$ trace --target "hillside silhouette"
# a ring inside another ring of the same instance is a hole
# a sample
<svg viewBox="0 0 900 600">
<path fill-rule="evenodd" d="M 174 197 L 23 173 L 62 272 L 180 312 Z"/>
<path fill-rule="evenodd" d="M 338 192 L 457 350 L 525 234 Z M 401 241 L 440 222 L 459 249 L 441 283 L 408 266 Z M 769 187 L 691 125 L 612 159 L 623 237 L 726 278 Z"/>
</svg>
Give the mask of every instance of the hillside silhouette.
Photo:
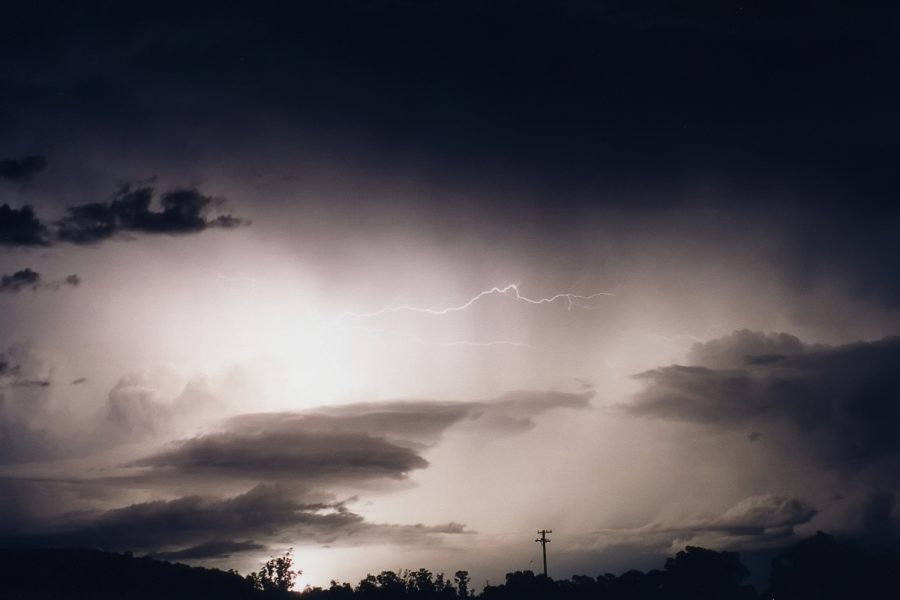
<svg viewBox="0 0 900 600">
<path fill-rule="evenodd" d="M 467 571 L 458 571 L 450 577 L 424 569 L 370 574 L 355 585 L 333 581 L 328 588 L 308 587 L 302 591 L 286 591 L 287 584 L 294 582 L 290 554 L 270 560 L 261 570 L 244 577 L 237 573 L 171 563 L 150 558 L 85 549 L 0 549 L 0 598 L 12 600 L 48 599 L 139 600 L 221 599 L 370 600 L 522 600 L 539 599 L 580 600 L 757 600 L 775 598 L 779 600 L 900 599 L 900 554 L 894 551 L 875 551 L 849 541 L 840 541 L 822 532 L 781 551 L 772 562 L 772 570 L 766 589 L 758 590 L 747 583 L 749 572 L 737 553 L 716 551 L 690 546 L 665 561 L 661 568 L 648 571 L 629 570 L 621 574 L 575 575 L 569 579 L 556 580 L 528 571 L 510 571 L 500 585 L 488 585 L 479 593 L 473 590 Z"/>
<path fill-rule="evenodd" d="M 242 600 L 257 597 L 249 581 L 235 573 L 171 563 L 144 557 L 134 557 L 130 553 L 120 554 L 88 549 L 2 549 L 0 553 L 0 598 L 11 600 L 24 599 L 90 599 L 95 600 L 132 599 L 137 600 L 214 598 L 224 600 Z"/>
</svg>

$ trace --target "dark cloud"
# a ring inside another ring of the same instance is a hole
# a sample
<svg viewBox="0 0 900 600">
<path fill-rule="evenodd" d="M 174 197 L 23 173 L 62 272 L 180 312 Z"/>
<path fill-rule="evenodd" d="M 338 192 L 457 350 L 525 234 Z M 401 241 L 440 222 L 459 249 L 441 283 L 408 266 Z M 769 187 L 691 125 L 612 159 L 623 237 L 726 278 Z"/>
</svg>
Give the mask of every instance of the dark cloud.
<svg viewBox="0 0 900 600">
<path fill-rule="evenodd" d="M 428 463 L 413 451 L 368 434 L 328 432 L 312 433 L 298 430 L 293 432 L 283 431 L 244 435 L 232 433 L 211 434 L 183 442 L 173 449 L 134 462 L 131 466 L 148 467 L 166 472 L 173 471 L 191 476 L 207 475 L 235 477 L 260 480 L 283 479 L 310 481 L 328 479 L 360 481 L 370 479 L 404 477 L 412 470 L 426 467 Z"/>
<path fill-rule="evenodd" d="M 8 275 L 4 275 L 0 276 L 0 293 L 9 293 L 20 292 L 24 290 L 30 290 L 35 291 L 41 289 L 46 289 L 57 290 L 64 286 L 76 287 L 81 284 L 81 279 L 77 274 L 73 274 L 60 281 L 48 282 L 44 282 L 40 273 L 38 273 L 29 268 L 25 268 Z"/>
<path fill-rule="evenodd" d="M 794 449 L 800 447 L 827 466 L 853 470 L 866 468 L 879 461 L 894 461 L 900 458 L 900 442 L 895 425 L 900 419 L 900 337 L 835 346 L 804 344 L 794 336 L 738 331 L 729 336 L 694 346 L 689 357 L 700 364 L 686 366 L 676 365 L 649 370 L 635 377 L 645 385 L 627 410 L 633 414 L 689 421 L 730 430 L 749 428 L 760 431 L 787 429 L 780 438 Z M 777 360 L 760 358 L 778 356 Z"/>
<path fill-rule="evenodd" d="M 793 169 L 812 163 L 838 164 L 845 171 L 865 169 L 844 150 L 814 147 L 813 142 L 834 137 L 874 155 L 877 140 L 892 150 L 886 133 L 869 129 L 876 117 L 890 121 L 889 106 L 898 93 L 883 80 L 897 42 L 889 35 L 897 17 L 886 5 L 853 11 L 819 7 L 799 12 L 769 3 L 765 9 L 710 8 L 659 3 L 606 2 L 524 3 L 495 2 L 413 3 L 391 0 L 365 4 L 316 2 L 278 6 L 248 19 L 244 10 L 218 7 L 216 22 L 209 22 L 209 6 L 148 10 L 138 25 L 121 9 L 58 9 L 50 14 L 21 12 L 19 47 L 8 41 L 6 55 L 27 57 L 7 65 L 11 81 L 20 84 L 7 102 L 17 109 L 40 92 L 69 91 L 68 103 L 43 98 L 44 111 L 67 114 L 81 109 L 84 121 L 126 121 L 130 132 L 183 140 L 184 128 L 219 122 L 209 135 L 225 137 L 223 129 L 252 128 L 266 117 L 302 125 L 314 142 L 351 151 L 396 157 L 443 162 L 457 172 L 468 166 L 480 173 L 513 169 L 525 176 L 562 181 L 566 173 L 577 182 L 593 177 L 678 178 L 706 166 L 743 174 L 741 163 L 777 169 L 778 158 L 794 157 Z M 127 27 L 142 43 L 129 36 L 101 35 Z M 155 89 L 152 100 L 134 92 Z M 737 149 L 732 139 L 749 139 Z M 73 76 L 72 62 L 83 67 Z M 779 151 L 769 158 L 762 149 Z"/>
<path fill-rule="evenodd" d="M 11 18 L 16 35 L 0 42 L 0 67 L 6 75 L 0 90 L 9 137 L 44 135 L 59 145 L 79 149 L 84 142 L 117 156 L 124 140 L 138 140 L 136 152 L 162 163 L 228 165 L 240 177 L 314 176 L 319 167 L 376 182 L 422 173 L 429 188 L 454 192 L 415 195 L 440 224 L 470 209 L 481 222 L 514 227 L 556 244 L 584 242 L 578 225 L 620 210 L 666 227 L 683 213 L 692 238 L 706 211 L 692 202 L 703 196 L 722 217 L 713 229 L 730 232 L 728 243 L 763 257 L 802 290 L 833 282 L 871 303 L 900 307 L 900 282 L 894 257 L 900 254 L 897 161 L 900 151 L 891 130 L 900 90 L 888 77 L 900 52 L 896 10 L 881 2 L 850 9 L 836 2 L 798 9 L 767 3 L 764 9 L 639 2 L 491 3 L 477 2 L 421 3 L 388 0 L 375 3 L 292 3 L 248 17 L 241 9 L 217 7 L 214 22 L 204 4 L 178 10 L 148 9 L 138 24 L 124 8 L 24 9 Z M 74 218 L 65 234 L 78 243 L 93 243 L 109 233 L 108 219 Z M 476 197 L 478 205 L 445 201 L 441 196 Z M 218 217 L 219 226 L 234 224 L 233 217 Z"/>
<path fill-rule="evenodd" d="M 817 513 L 816 509 L 800 499 L 789 495 L 766 494 L 747 498 L 717 517 L 696 522 L 686 527 L 695 531 L 716 532 L 734 536 L 751 536 L 782 537 L 793 535 L 795 527 L 809 522 Z"/>
<path fill-rule="evenodd" d="M 27 182 L 37 173 L 43 171 L 46 166 L 46 157 L 39 155 L 33 155 L 15 159 L 0 160 L 0 179 L 4 179 L 16 182 Z"/>
<path fill-rule="evenodd" d="M 18 292 L 27 289 L 37 290 L 40 285 L 41 278 L 40 274 L 28 268 L 14 272 L 13 274 L 0 276 L 0 293 Z"/>
<path fill-rule="evenodd" d="M 230 420 L 229 427 L 237 431 L 323 432 L 366 433 L 387 437 L 395 441 L 419 443 L 433 443 L 449 428 L 458 424 L 471 428 L 487 429 L 495 433 L 517 433 L 535 427 L 534 417 L 555 409 L 587 409 L 596 391 L 591 389 L 576 393 L 530 390 L 511 391 L 491 400 L 471 402 L 453 402 L 429 400 L 401 400 L 372 403 L 358 403 L 313 409 L 304 412 L 241 415 Z"/>
<path fill-rule="evenodd" d="M 290 434 L 332 432 L 347 434 L 368 434 L 394 440 L 432 443 L 450 426 L 471 416 L 476 404 L 421 400 L 401 400 L 372 403 L 359 403 L 329 407 L 321 407 L 302 412 L 249 414 L 231 418 L 228 425 L 231 430 L 245 434 L 257 432 L 286 433 Z"/>
<path fill-rule="evenodd" d="M 214 540 L 176 551 L 154 553 L 149 556 L 157 559 L 175 561 L 212 558 L 227 558 L 233 554 L 264 549 L 265 545 L 247 541 L 241 542 L 230 540 Z"/>
<path fill-rule="evenodd" d="M 272 486 L 258 486 L 245 493 L 226 499 L 198 496 L 188 496 L 175 499 L 141 503 L 89 515 L 72 515 L 62 531 L 46 536 L 60 544 L 69 545 L 142 550 L 178 547 L 187 544 L 194 545 L 225 537 L 252 538 L 258 536 L 273 536 L 290 528 L 303 528 L 311 537 L 330 536 L 335 532 L 356 526 L 363 521 L 360 517 L 348 512 L 338 504 L 306 503 L 294 499 L 282 489 Z"/>
<path fill-rule="evenodd" d="M 31 206 L 25 206 L 19 209 L 12 208 L 7 204 L 2 204 L 0 208 L 0 245 L 11 246 L 43 246 L 48 244 L 47 229 L 45 225 L 40 222 Z"/>
<path fill-rule="evenodd" d="M 15 536 L 0 540 L 8 546 L 74 546 L 156 552 L 190 552 L 215 546 L 215 540 L 238 539 L 257 541 L 287 538 L 299 542 L 354 544 L 389 541 L 428 543 L 443 534 L 465 534 L 464 527 L 454 523 L 436 526 L 375 524 L 352 512 L 342 502 L 309 502 L 291 488 L 269 485 L 259 485 L 242 494 L 227 498 L 195 496 L 141 503 L 97 513 L 69 515 L 64 524 L 51 531 L 24 536 Z M 238 549 L 232 544 L 228 550 L 235 553 Z"/>
<path fill-rule="evenodd" d="M 170 156 L 188 133 L 201 132 L 219 156 L 225 140 L 267 135 L 272 125 L 299 132 L 312 147 L 384 166 L 411 163 L 445 176 L 526 178 L 530 181 L 568 190 L 589 184 L 604 191 L 642 191 L 692 185 L 694 178 L 728 179 L 754 189 L 820 175 L 834 182 L 866 183 L 880 193 L 896 187 L 888 168 L 897 151 L 892 138 L 876 124 L 890 121 L 898 92 L 882 75 L 893 67 L 896 15 L 887 6 L 795 11 L 774 5 L 762 10 L 717 9 L 624 2 L 507 3 L 462 2 L 417 4 L 393 0 L 374 3 L 307 3 L 279 6 L 248 19 L 243 10 L 218 8 L 211 23 L 208 7 L 148 10 L 138 24 L 122 9 L 67 9 L 19 15 L 21 38 L 6 42 L 7 65 L 10 112 L 30 117 L 12 124 L 27 130 L 42 114 L 80 115 L 85 132 L 52 131 L 62 137 L 107 135 L 115 141 L 123 130 Z M 558 214 L 558 195 L 537 209 Z M 103 35 L 128 28 L 134 36 Z M 42 112 L 26 110 L 38 98 Z M 154 89 L 152 100 L 136 90 Z"/>
<path fill-rule="evenodd" d="M 134 187 L 128 184 L 118 191 L 109 203 L 93 203 L 69 207 L 66 217 L 56 223 L 56 239 L 76 244 L 93 244 L 132 233 L 177 235 L 199 232 L 209 228 L 233 228 L 246 224 L 243 220 L 227 214 L 210 218 L 206 216 L 209 210 L 221 202 L 211 197 L 202 195 L 196 189 L 180 189 L 163 193 L 160 199 L 161 210 L 154 210 L 151 205 L 155 192 L 151 186 Z"/>
<path fill-rule="evenodd" d="M 810 347 L 795 336 L 785 333 L 774 333 L 764 334 L 744 329 L 736 331 L 720 338 L 693 345 L 686 356 L 689 364 L 715 368 L 738 368 L 748 365 L 762 365 L 777 362 L 785 358 L 805 352 Z"/>
<path fill-rule="evenodd" d="M 222 199 L 204 195 L 194 188 L 175 189 L 160 194 L 158 208 L 153 205 L 156 192 L 152 184 L 124 184 L 109 202 L 95 202 L 68 207 L 63 218 L 49 225 L 41 221 L 30 205 L 15 209 L 6 204 L 0 205 L 0 246 L 46 246 L 60 242 L 82 245 L 90 245 L 113 239 L 128 239 L 131 234 L 160 234 L 177 235 L 198 233 L 210 228 L 231 229 L 247 225 L 248 221 L 229 214 L 209 215 L 224 203 Z M 64 283 L 77 286 L 81 279 L 72 274 Z"/>
<path fill-rule="evenodd" d="M 238 416 L 225 422 L 226 431 L 204 435 L 176 443 L 170 448 L 130 463 L 126 466 L 141 468 L 148 479 L 183 478 L 234 479 L 248 481 L 302 481 L 358 483 L 405 478 L 411 471 L 428 467 L 428 463 L 418 452 L 437 440 L 446 430 L 455 425 L 485 430 L 491 433 L 518 433 L 534 426 L 532 417 L 557 408 L 586 408 L 594 391 L 576 393 L 516 391 L 486 402 L 393 401 L 325 407 L 294 413 L 269 413 Z M 144 435 L 163 428 L 174 416 L 172 410 L 161 405 L 146 387 L 129 385 L 124 382 L 110 393 L 108 416 L 118 421 L 116 429 Z"/>
<path fill-rule="evenodd" d="M 322 408 L 302 412 L 244 415 L 224 421 L 223 430 L 176 442 L 105 474 L 81 479 L 0 478 L 0 493 L 1 506 L 10 517 L 0 524 L 0 543 L 12 546 L 86 546 L 147 552 L 173 560 L 210 558 L 255 551 L 272 544 L 285 542 L 339 545 L 388 544 L 438 545 L 445 536 L 469 534 L 465 526 L 455 522 L 432 524 L 371 523 L 348 507 L 350 501 L 334 501 L 333 490 L 376 485 L 404 478 L 413 470 L 428 467 L 420 449 L 435 442 L 451 427 L 479 428 L 490 434 L 519 432 L 533 426 L 535 417 L 555 409 L 585 409 L 594 390 L 578 393 L 516 391 L 488 401 L 460 403 L 419 400 L 368 403 Z M 176 399 L 165 401 L 148 378 L 134 376 L 122 378 L 109 393 L 93 443 L 103 449 L 112 444 L 160 439 L 189 418 L 189 408 L 205 401 L 187 390 Z M 160 500 L 122 505 L 122 490 L 129 486 L 156 492 Z M 30 507 L 29 494 L 57 490 L 36 514 Z M 21 353 L 4 359 L 3 370 L 20 374 Z M 37 456 L 33 446 L 43 440 L 33 431 L 19 454 Z M 119 508 L 96 509 L 97 504 Z"/>
<path fill-rule="evenodd" d="M 673 548 L 698 543 L 711 547 L 725 547 L 749 549 L 758 549 L 781 543 L 794 536 L 797 528 L 810 522 L 819 512 L 808 503 L 792 494 L 766 493 L 745 498 L 719 515 L 673 522 L 655 522 L 636 529 L 603 531 L 610 536 L 620 535 L 619 543 L 637 543 L 652 547 L 663 547 L 671 544 Z"/>
</svg>

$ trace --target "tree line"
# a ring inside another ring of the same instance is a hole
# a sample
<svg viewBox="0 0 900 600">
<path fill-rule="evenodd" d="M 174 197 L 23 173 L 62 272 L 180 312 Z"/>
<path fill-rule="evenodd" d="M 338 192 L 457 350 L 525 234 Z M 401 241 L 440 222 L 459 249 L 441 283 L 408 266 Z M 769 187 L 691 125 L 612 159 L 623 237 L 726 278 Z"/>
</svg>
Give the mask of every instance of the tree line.
<svg viewBox="0 0 900 600">
<path fill-rule="evenodd" d="M 775 558 L 767 585 L 760 591 L 747 583 L 749 572 L 736 552 L 721 552 L 690 546 L 665 561 L 661 568 L 647 571 L 632 570 L 619 574 L 575 575 L 568 579 L 553 579 L 528 571 L 510 571 L 501 584 L 487 585 L 479 592 L 473 589 L 468 571 L 457 571 L 451 576 L 424 569 L 371 573 L 354 585 L 333 580 L 328 587 L 310 587 L 297 591 L 292 588 L 300 571 L 295 568 L 291 552 L 267 561 L 259 570 L 248 575 L 170 563 L 145 557 L 81 549 L 0 549 L 0 598 L 14 600 L 50 599 L 133 600 L 181 599 L 250 600 L 658 600 L 860 600 L 900 599 L 900 553 L 890 550 L 875 550 L 821 533 L 785 549 Z"/>
<path fill-rule="evenodd" d="M 736 552 L 718 551 L 689 546 L 666 560 L 662 568 L 646 571 L 630 570 L 618 575 L 608 573 L 597 576 L 575 575 L 568 579 L 552 579 L 528 570 L 507 573 L 503 584 L 485 586 L 478 595 L 472 592 L 468 571 L 457 571 L 452 578 L 423 569 L 398 573 L 390 571 L 368 576 L 356 585 L 332 581 L 329 588 L 308 587 L 299 595 L 301 600 L 466 600 L 474 597 L 480 600 L 749 600 L 801 600 L 900 599 L 900 555 L 895 551 L 873 551 L 848 541 L 841 541 L 821 532 L 782 551 L 774 560 L 767 585 L 761 591 L 747 583 L 750 573 Z"/>
</svg>

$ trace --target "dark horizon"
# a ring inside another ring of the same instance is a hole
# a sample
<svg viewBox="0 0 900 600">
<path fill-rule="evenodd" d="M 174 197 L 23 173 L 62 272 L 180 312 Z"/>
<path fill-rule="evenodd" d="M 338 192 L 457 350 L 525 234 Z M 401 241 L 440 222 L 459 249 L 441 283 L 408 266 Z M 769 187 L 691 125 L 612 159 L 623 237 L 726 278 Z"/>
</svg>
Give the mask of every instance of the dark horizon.
<svg viewBox="0 0 900 600">
<path fill-rule="evenodd" d="M 486 581 L 480 589 L 467 570 L 459 570 L 451 575 L 422 568 L 366 574 L 356 585 L 332 579 L 328 587 L 307 585 L 301 590 L 293 588 L 302 574 L 291 551 L 269 559 L 260 569 L 244 576 L 233 570 L 226 572 L 145 557 L 83 549 L 0 549 L 0 561 L 18 576 L 0 579 L 0 591 L 20 599 L 65 596 L 71 598 L 247 598 L 291 598 L 311 600 L 329 600 L 361 598 L 436 600 L 555 598 L 607 600 L 635 599 L 652 600 L 753 600 L 772 597 L 823 600 L 851 597 L 892 598 L 900 588 L 895 575 L 900 567 L 900 552 L 874 551 L 820 532 L 771 554 L 771 569 L 764 581 L 755 581 L 739 553 L 689 546 L 666 559 L 662 567 L 644 571 L 630 569 L 617 575 L 608 572 L 595 576 L 575 574 L 566 579 L 526 570 L 507 571 L 503 583 Z M 53 579 L 39 576 L 49 570 L 55 573 Z"/>
</svg>

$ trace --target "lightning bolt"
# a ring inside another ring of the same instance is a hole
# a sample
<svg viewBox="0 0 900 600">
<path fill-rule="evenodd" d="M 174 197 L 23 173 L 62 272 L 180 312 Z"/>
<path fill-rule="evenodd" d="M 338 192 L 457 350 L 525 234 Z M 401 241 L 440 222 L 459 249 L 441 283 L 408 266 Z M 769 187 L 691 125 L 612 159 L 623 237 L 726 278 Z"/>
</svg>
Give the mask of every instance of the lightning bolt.
<svg viewBox="0 0 900 600">
<path fill-rule="evenodd" d="M 346 311 L 330 319 L 323 318 L 316 309 L 307 308 L 306 313 L 320 327 L 336 332 L 353 330 L 381 334 L 404 339 L 417 344 L 452 347 L 461 346 L 484 348 L 503 346 L 533 348 L 532 344 L 514 340 L 489 340 L 485 341 L 461 340 L 442 341 L 425 339 L 418 336 L 377 328 L 365 327 L 358 324 L 347 324 L 346 321 L 356 321 L 375 318 L 392 313 L 411 313 L 435 316 L 443 316 L 464 311 L 472 307 L 480 301 L 491 296 L 505 296 L 517 302 L 533 305 L 540 305 L 564 302 L 566 309 L 570 311 L 574 309 L 593 310 L 600 308 L 591 302 L 600 298 L 617 296 L 617 289 L 610 292 L 598 292 L 586 295 L 567 292 L 544 297 L 530 297 L 523 294 L 520 289 L 520 284 L 513 283 L 502 287 L 495 286 L 482 290 L 461 304 L 425 307 L 408 304 L 391 305 L 369 312 Z M 251 293 L 258 292 L 259 280 L 251 276 L 226 274 L 214 269 L 205 268 L 199 271 L 212 275 L 217 279 L 232 285 L 246 285 Z"/>
<path fill-rule="evenodd" d="M 571 293 L 559 293 L 548 297 L 534 298 L 523 295 L 520 291 L 518 284 L 510 284 L 504 287 L 495 286 L 478 293 L 462 304 L 442 307 L 422 307 L 406 304 L 385 307 L 372 312 L 345 312 L 338 316 L 337 322 L 341 322 L 346 319 L 355 319 L 374 318 L 388 313 L 409 312 L 437 316 L 441 316 L 466 310 L 484 298 L 493 295 L 503 295 L 512 297 L 514 300 L 534 305 L 548 304 L 561 300 L 565 300 L 567 310 L 578 308 L 595 311 L 598 307 L 586 303 L 601 297 L 613 297 L 617 295 L 615 291 L 611 292 L 599 292 L 588 295 L 582 295 Z"/>
</svg>

